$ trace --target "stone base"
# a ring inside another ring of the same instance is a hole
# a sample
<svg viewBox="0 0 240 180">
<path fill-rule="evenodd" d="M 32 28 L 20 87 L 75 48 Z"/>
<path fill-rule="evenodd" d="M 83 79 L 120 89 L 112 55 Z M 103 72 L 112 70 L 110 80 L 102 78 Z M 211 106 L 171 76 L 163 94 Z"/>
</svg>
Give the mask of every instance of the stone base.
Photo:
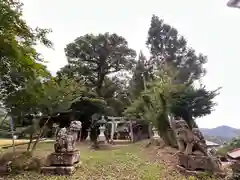
<svg viewBox="0 0 240 180">
<path fill-rule="evenodd" d="M 80 158 L 80 152 L 76 150 L 77 151 L 69 152 L 65 152 L 57 153 L 55 152 L 49 155 L 48 157 L 48 161 L 49 165 L 54 166 L 54 165 L 58 165 L 71 166 L 79 162 Z"/>
<path fill-rule="evenodd" d="M 181 166 L 177 165 L 176 168 L 179 172 L 185 175 L 189 176 L 202 177 L 201 175 L 205 172 L 203 171 L 192 171 L 188 170 Z M 214 172 L 216 173 L 211 173 L 217 178 L 225 178 L 227 174 L 223 172 Z"/>
<path fill-rule="evenodd" d="M 10 170 L 7 165 L 0 165 L 0 176 L 5 175 L 7 175 L 10 171 L 8 170 Z"/>
<path fill-rule="evenodd" d="M 240 161 L 235 161 L 233 162 L 232 162 L 231 166 L 233 173 L 235 173 L 240 174 Z"/>
<path fill-rule="evenodd" d="M 76 165 L 72 166 L 53 166 L 45 167 L 41 167 L 41 173 L 47 175 L 70 175 L 74 174 L 78 165 L 77 163 Z"/>
<path fill-rule="evenodd" d="M 180 153 L 178 154 L 179 160 L 179 165 L 190 171 L 202 171 L 217 172 L 221 172 L 222 170 L 221 163 L 218 159 L 218 158 L 213 157 L 201 156 L 190 155 L 186 155 L 182 153 Z"/>
</svg>

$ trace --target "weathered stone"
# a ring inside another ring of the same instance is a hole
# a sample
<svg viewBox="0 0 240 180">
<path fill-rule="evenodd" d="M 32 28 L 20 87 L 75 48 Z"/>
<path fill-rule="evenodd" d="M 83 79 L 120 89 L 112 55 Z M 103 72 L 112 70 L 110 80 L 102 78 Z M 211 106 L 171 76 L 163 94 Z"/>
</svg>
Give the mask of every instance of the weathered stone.
<svg viewBox="0 0 240 180">
<path fill-rule="evenodd" d="M 78 131 L 82 130 L 81 129 L 81 122 L 79 121 L 72 121 L 69 128 L 61 128 L 58 133 L 56 137 L 56 141 L 54 145 L 55 152 L 70 152 L 75 150 L 75 147 L 78 135 Z"/>
<path fill-rule="evenodd" d="M 200 132 L 195 129 L 194 132 L 191 130 L 189 128 L 187 124 L 184 120 L 180 120 L 176 122 L 176 130 L 177 141 L 180 152 L 182 152 L 186 154 L 193 154 L 193 151 L 199 151 L 203 153 L 205 155 L 207 155 L 206 143 L 204 139 L 201 136 Z"/>
<path fill-rule="evenodd" d="M 58 153 L 55 152 L 55 153 L 50 154 L 48 158 L 49 158 L 49 161 L 50 165 L 73 165 L 78 162 L 79 162 L 80 158 L 80 154 L 79 151 L 74 151 L 74 152 Z"/>
<path fill-rule="evenodd" d="M 196 128 L 190 129 L 187 124 L 184 120 L 177 120 L 177 121 L 173 123 L 173 125 L 175 132 L 178 146 L 179 150 L 180 151 L 178 155 L 179 159 L 179 165 L 189 171 L 208 171 L 213 173 L 214 172 L 222 172 L 222 167 L 221 162 L 217 157 L 209 156 L 209 154 L 207 150 L 206 142 L 202 134 L 198 128 Z"/>
<path fill-rule="evenodd" d="M 5 175 L 9 173 L 9 169 L 7 165 L 0 165 L 0 175 Z"/>
<path fill-rule="evenodd" d="M 216 158 L 204 156 L 186 155 L 182 153 L 180 153 L 178 154 L 179 160 L 179 165 L 187 169 L 187 170 L 194 171 L 204 171 L 217 172 L 221 171 L 221 162 Z"/>
<path fill-rule="evenodd" d="M 185 168 L 179 165 L 177 165 L 176 168 L 179 172 L 187 176 L 195 176 L 197 179 L 199 176 L 199 179 L 202 179 L 203 171 L 194 171 L 188 170 Z M 223 172 L 213 172 L 215 173 L 211 173 L 209 174 L 214 175 L 215 178 L 225 179 L 227 174 Z M 204 175 L 206 175 L 205 173 Z"/>
<path fill-rule="evenodd" d="M 240 177 L 240 162 L 237 160 L 236 160 L 232 162 L 231 167 L 233 174 L 239 175 Z"/>
<path fill-rule="evenodd" d="M 45 174 L 46 175 L 72 175 L 76 170 L 75 166 L 51 166 L 47 167 L 41 167 L 41 173 Z"/>
<path fill-rule="evenodd" d="M 75 148 L 78 135 L 78 133 L 81 129 L 81 122 L 79 121 L 72 121 L 69 128 L 61 128 L 56 137 L 56 141 L 54 145 L 55 152 L 49 155 L 47 159 L 47 166 L 43 167 L 41 167 L 41 173 L 47 174 L 58 175 L 70 175 L 74 173 L 76 168 L 75 168 L 80 159 L 80 153 Z"/>
</svg>

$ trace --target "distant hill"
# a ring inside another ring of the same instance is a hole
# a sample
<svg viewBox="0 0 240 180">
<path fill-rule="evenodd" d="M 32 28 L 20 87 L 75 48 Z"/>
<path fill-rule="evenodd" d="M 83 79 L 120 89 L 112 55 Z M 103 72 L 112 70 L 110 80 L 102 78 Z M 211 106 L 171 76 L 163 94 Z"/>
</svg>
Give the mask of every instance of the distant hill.
<svg viewBox="0 0 240 180">
<path fill-rule="evenodd" d="M 228 126 L 218 126 L 218 127 L 210 129 L 206 128 L 200 128 L 201 131 L 207 140 L 212 141 L 216 143 L 222 144 L 223 143 L 230 140 L 235 137 L 240 137 L 240 129 L 233 128 Z"/>
</svg>

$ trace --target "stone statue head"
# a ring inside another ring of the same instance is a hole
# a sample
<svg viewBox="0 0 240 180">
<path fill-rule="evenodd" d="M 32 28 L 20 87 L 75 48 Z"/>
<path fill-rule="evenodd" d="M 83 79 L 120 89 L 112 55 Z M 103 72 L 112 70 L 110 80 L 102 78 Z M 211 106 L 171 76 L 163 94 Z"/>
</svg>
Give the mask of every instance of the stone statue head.
<svg viewBox="0 0 240 180">
<path fill-rule="evenodd" d="M 80 131 L 82 127 L 82 123 L 79 121 L 71 121 L 71 122 L 69 127 L 70 131 Z"/>
<path fill-rule="evenodd" d="M 181 120 L 176 120 L 175 123 L 175 129 L 177 133 L 180 132 L 182 132 L 190 128 L 188 126 L 186 122 L 187 121 Z"/>
</svg>

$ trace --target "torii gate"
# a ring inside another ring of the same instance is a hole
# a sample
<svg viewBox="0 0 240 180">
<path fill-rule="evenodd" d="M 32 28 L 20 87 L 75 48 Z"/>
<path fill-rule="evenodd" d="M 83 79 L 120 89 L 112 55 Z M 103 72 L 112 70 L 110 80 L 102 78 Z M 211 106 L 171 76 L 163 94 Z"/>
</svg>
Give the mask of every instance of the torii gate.
<svg viewBox="0 0 240 180">
<path fill-rule="evenodd" d="M 130 131 L 131 141 L 135 140 L 134 139 L 133 134 L 132 122 L 133 123 L 130 119 L 130 121 L 126 121 L 124 117 L 115 117 L 107 116 L 107 118 L 111 121 L 107 122 L 111 124 L 111 140 L 115 139 L 114 138 L 114 134 L 116 130 L 118 124 L 121 123 L 128 123 L 130 126 Z"/>
</svg>

